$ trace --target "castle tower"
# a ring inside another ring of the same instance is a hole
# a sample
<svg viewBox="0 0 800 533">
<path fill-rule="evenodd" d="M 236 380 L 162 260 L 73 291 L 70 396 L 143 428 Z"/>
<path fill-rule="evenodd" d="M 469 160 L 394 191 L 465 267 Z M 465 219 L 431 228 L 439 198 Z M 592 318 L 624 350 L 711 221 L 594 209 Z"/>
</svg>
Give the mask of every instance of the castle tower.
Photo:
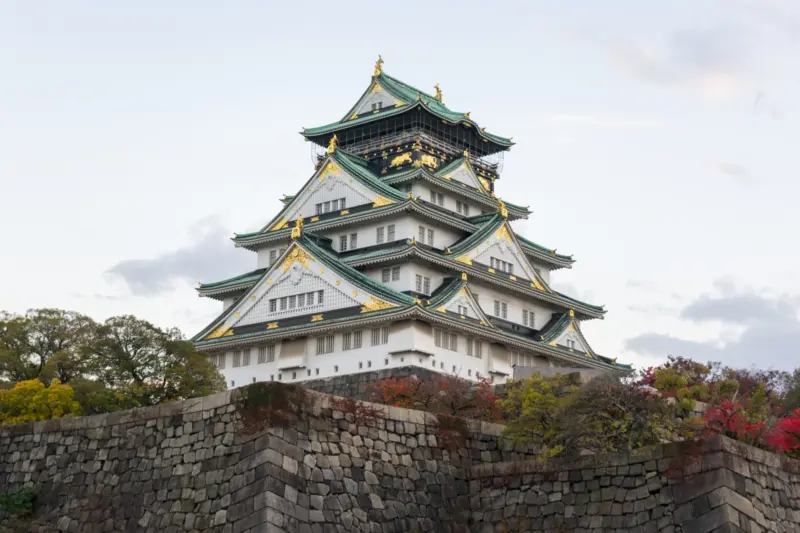
<svg viewBox="0 0 800 533">
<path fill-rule="evenodd" d="M 282 199 L 284 208 L 258 232 L 235 235 L 234 244 L 257 253 L 257 269 L 230 279 L 199 285 L 199 295 L 222 300 L 223 312 L 193 339 L 198 349 L 209 354 L 232 387 L 265 380 L 299 381 L 401 366 L 418 366 L 471 379 L 509 377 L 514 365 L 625 370 L 630 368 L 594 352 L 581 332 L 581 321 L 604 317 L 605 309 L 563 295 L 549 287 L 550 271 L 572 267 L 574 259 L 515 234 L 508 222 L 530 216 L 528 208 L 503 201 L 494 193 L 504 153 L 514 144 L 510 139 L 487 133 L 468 114 L 449 110 L 437 84 L 432 96 L 384 73 L 380 58 L 367 89 L 340 121 L 301 132 L 317 148 L 315 171 L 300 189 Z"/>
</svg>

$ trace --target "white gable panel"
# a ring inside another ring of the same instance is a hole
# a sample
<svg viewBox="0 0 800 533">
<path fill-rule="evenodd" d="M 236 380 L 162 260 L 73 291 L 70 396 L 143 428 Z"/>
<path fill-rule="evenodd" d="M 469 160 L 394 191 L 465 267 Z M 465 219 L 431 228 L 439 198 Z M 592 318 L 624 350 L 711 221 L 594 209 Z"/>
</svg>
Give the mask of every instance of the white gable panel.
<svg viewBox="0 0 800 533">
<path fill-rule="evenodd" d="M 354 114 L 358 115 L 372 111 L 372 104 L 380 104 L 380 108 L 386 108 L 394 106 L 401 101 L 399 100 L 384 90 L 379 84 L 375 84 L 372 88 L 369 94 L 365 95 L 356 105 L 354 108 Z"/>
<path fill-rule="evenodd" d="M 337 309 L 358 306 L 359 302 L 341 289 L 351 288 L 349 284 L 337 286 L 318 274 L 314 274 L 299 264 L 295 263 L 270 284 L 268 288 L 252 307 L 235 325 L 242 326 L 315 313 L 321 313 Z M 270 311 L 270 300 L 276 300 L 276 311 Z M 282 310 L 280 304 L 283 297 L 287 298 L 286 309 Z M 302 295 L 303 306 L 299 305 L 298 298 Z M 294 307 L 287 301 L 293 297 Z M 320 303 L 320 293 L 322 293 L 322 303 Z M 309 299 L 314 304 L 308 305 Z"/>
<path fill-rule="evenodd" d="M 531 280 L 536 279 L 533 269 L 527 261 L 523 254 L 514 241 L 504 235 L 498 235 L 498 231 L 485 242 L 479 246 L 479 251 L 473 256 L 473 260 L 489 266 L 492 265 L 491 257 L 504 261 L 513 265 L 513 275 Z"/>
<path fill-rule="evenodd" d="M 576 330 L 573 324 L 570 324 L 560 336 L 554 340 L 556 345 L 567 348 L 571 348 L 577 351 L 588 353 L 590 353 L 589 347 L 584 343 L 581 335 Z"/>
<path fill-rule="evenodd" d="M 451 299 L 444 308 L 448 311 L 460 314 L 466 317 L 478 320 L 484 319 L 480 311 L 468 296 L 466 290 L 462 289 L 455 298 Z"/>
<path fill-rule="evenodd" d="M 365 186 L 344 171 L 335 163 L 329 162 L 323 169 L 297 196 L 291 203 L 283 217 L 287 220 L 295 220 L 301 215 L 305 218 L 311 217 L 317 214 L 316 205 L 328 203 L 329 212 L 338 211 L 358 205 L 372 203 L 378 199 L 378 194 Z M 332 209 L 335 201 L 336 209 Z M 343 198 L 345 205 L 341 205 Z"/>
<path fill-rule="evenodd" d="M 481 183 L 479 179 L 465 162 L 454 170 L 442 176 L 446 179 L 449 179 L 461 182 L 471 187 L 477 188 L 485 191 L 487 187 Z"/>
</svg>

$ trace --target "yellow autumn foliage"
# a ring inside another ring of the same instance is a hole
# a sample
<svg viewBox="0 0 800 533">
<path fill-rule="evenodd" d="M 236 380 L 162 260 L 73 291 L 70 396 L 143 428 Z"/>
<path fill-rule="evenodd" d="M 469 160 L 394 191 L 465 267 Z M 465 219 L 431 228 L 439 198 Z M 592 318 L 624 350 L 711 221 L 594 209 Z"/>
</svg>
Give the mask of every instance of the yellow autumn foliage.
<svg viewBox="0 0 800 533">
<path fill-rule="evenodd" d="M 0 425 L 14 424 L 35 421 L 49 420 L 80 413 L 80 406 L 73 398 L 73 389 L 68 385 L 63 385 L 56 379 L 48 386 L 37 379 L 18 382 L 12 389 L 0 390 Z"/>
</svg>

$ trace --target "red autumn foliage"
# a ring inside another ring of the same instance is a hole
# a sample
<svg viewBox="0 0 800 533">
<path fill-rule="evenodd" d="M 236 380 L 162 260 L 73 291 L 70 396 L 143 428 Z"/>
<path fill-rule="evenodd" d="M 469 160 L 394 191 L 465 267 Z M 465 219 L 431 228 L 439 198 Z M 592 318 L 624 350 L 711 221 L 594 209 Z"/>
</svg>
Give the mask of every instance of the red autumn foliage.
<svg viewBox="0 0 800 533">
<path fill-rule="evenodd" d="M 721 400 L 718 405 L 711 407 L 704 413 L 705 429 L 709 434 L 721 434 L 752 445 L 763 445 L 767 430 L 766 424 L 760 420 L 753 422 L 749 420 L 744 407 L 739 401 Z"/>
<path fill-rule="evenodd" d="M 355 400 L 351 398 L 334 398 L 331 403 L 332 409 L 342 412 L 348 420 L 358 425 L 374 426 L 377 420 L 383 417 L 384 413 L 381 408 L 366 404 Z"/>
<path fill-rule="evenodd" d="M 790 416 L 787 416 L 780 420 L 766 438 L 768 444 L 773 447 L 776 451 L 793 457 L 800 457 L 800 409 L 795 409 Z"/>
</svg>

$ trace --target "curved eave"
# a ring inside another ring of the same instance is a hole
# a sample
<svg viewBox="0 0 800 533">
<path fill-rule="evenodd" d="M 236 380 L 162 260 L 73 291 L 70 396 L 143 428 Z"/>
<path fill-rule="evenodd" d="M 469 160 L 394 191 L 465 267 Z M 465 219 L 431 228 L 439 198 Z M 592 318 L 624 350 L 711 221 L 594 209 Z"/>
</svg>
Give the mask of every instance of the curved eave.
<svg viewBox="0 0 800 533">
<path fill-rule="evenodd" d="M 487 142 L 491 142 L 498 147 L 497 151 L 507 150 L 516 143 L 508 139 L 487 133 L 479 128 L 475 122 L 463 115 L 459 118 L 443 113 L 428 105 L 423 100 L 417 100 L 416 102 L 365 115 L 343 122 L 337 122 L 318 127 L 305 129 L 300 133 L 308 140 L 322 146 L 327 146 L 329 139 L 329 135 L 354 127 L 372 123 L 389 117 L 396 116 L 420 107 L 449 125 L 456 126 L 462 125 L 475 131 L 480 138 Z"/>
<path fill-rule="evenodd" d="M 473 225 L 460 218 L 439 211 L 427 206 L 426 202 L 409 199 L 403 202 L 377 207 L 358 212 L 317 221 L 306 221 L 304 226 L 305 231 L 312 232 L 370 220 L 380 217 L 388 216 L 406 211 L 412 211 L 437 221 L 443 224 L 468 232 L 474 232 L 477 228 Z M 256 250 L 267 242 L 289 239 L 294 221 L 288 221 L 288 227 L 279 230 L 238 235 L 232 239 L 236 246 L 252 250 Z M 356 206 L 349 210 L 353 211 L 360 206 Z"/>
<path fill-rule="evenodd" d="M 195 342 L 198 351 L 214 351 L 259 343 L 266 340 L 273 341 L 305 334 L 312 331 L 318 333 L 342 330 L 374 323 L 382 323 L 412 318 L 424 318 L 432 322 L 457 328 L 509 346 L 542 354 L 578 366 L 628 372 L 631 367 L 610 363 L 606 358 L 598 356 L 590 357 L 580 353 L 538 342 L 501 330 L 469 321 L 453 318 L 443 313 L 438 313 L 429 307 L 415 305 L 406 307 L 368 313 L 361 316 L 321 321 L 282 328 L 278 328 L 233 336 Z"/>
<path fill-rule="evenodd" d="M 571 269 L 573 264 L 575 261 L 571 259 L 566 260 L 556 255 L 556 256 L 542 252 L 534 248 L 527 246 L 524 242 L 520 242 L 521 247 L 526 255 L 533 259 L 547 264 L 553 267 L 552 270 L 556 270 L 562 268 L 566 268 Z"/>
<path fill-rule="evenodd" d="M 486 192 L 468 185 L 456 180 L 449 180 L 432 173 L 422 168 L 387 176 L 381 179 L 386 183 L 392 185 L 414 180 L 421 179 L 455 193 L 460 194 L 484 206 L 497 210 L 497 199 L 491 196 Z M 532 212 L 524 208 L 511 209 L 507 203 L 506 205 L 509 215 L 509 220 L 527 219 Z M 465 219 L 469 220 L 470 216 Z"/>
<path fill-rule="evenodd" d="M 603 308 L 595 306 L 564 296 L 557 292 L 547 292 L 532 288 L 527 285 L 527 280 L 515 282 L 498 273 L 490 273 L 486 270 L 450 259 L 443 255 L 419 245 L 409 245 L 406 249 L 349 262 L 347 263 L 354 267 L 361 267 L 396 261 L 413 257 L 418 257 L 448 269 L 456 273 L 466 272 L 470 279 L 474 278 L 500 286 L 513 291 L 521 292 L 534 298 L 554 305 L 566 311 L 573 309 L 579 319 L 602 319 L 607 311 Z"/>
<path fill-rule="evenodd" d="M 256 284 L 258 279 L 241 283 L 227 287 L 215 289 L 208 289 L 198 288 L 197 291 L 199 296 L 215 299 L 221 301 L 230 296 L 235 296 L 244 291 L 249 290 L 252 286 Z"/>
</svg>

